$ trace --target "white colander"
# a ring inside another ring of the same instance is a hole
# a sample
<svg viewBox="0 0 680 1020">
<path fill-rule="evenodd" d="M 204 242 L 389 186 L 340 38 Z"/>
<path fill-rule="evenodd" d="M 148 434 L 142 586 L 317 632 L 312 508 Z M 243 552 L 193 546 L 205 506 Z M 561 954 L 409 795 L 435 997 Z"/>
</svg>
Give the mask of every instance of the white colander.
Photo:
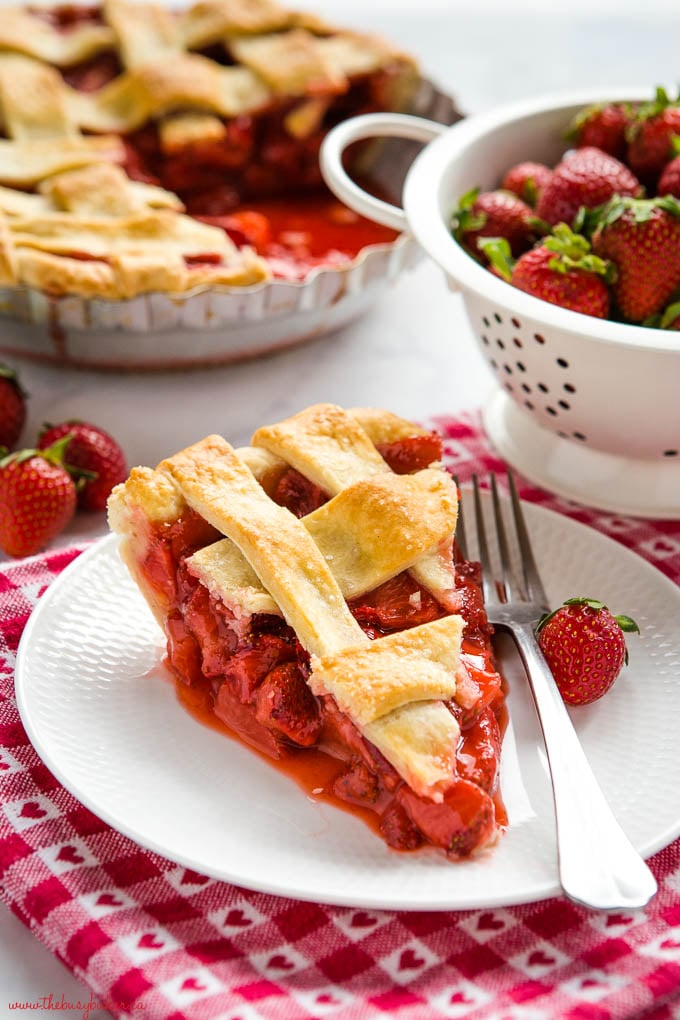
<svg viewBox="0 0 680 1020">
<path fill-rule="evenodd" d="M 446 273 L 453 288 L 461 290 L 472 329 L 498 384 L 484 411 L 485 426 L 499 452 L 528 478 L 557 493 L 606 510 L 662 518 L 680 519 L 680 333 L 601 320 L 563 309 L 525 294 L 482 268 L 451 238 L 449 223 L 460 197 L 472 188 L 495 189 L 509 166 L 528 159 L 555 165 L 566 146 L 562 135 L 572 116 L 585 105 L 608 100 L 645 99 L 650 95 L 638 89 L 606 94 L 574 93 L 512 104 L 465 120 L 450 129 L 419 118 L 394 115 L 366 115 L 341 124 L 327 137 L 320 156 L 326 182 L 344 202 L 362 214 L 401 230 L 409 230 Z M 405 180 L 403 211 L 364 192 L 345 174 L 341 155 L 351 142 L 374 136 L 399 136 L 430 142 L 416 158 Z"/>
</svg>

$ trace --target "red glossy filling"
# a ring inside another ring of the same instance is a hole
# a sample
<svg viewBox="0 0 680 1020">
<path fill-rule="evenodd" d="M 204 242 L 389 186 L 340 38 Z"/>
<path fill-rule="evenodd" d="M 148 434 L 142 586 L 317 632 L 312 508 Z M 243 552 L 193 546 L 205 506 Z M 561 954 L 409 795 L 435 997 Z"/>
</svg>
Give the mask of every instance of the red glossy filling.
<svg viewBox="0 0 680 1020">
<path fill-rule="evenodd" d="M 213 725 L 222 725 L 297 779 L 309 794 L 332 801 L 371 820 L 391 847 L 406 851 L 430 842 L 454 857 L 464 857 L 488 841 L 495 827 L 506 823 L 498 788 L 498 769 L 505 711 L 501 679 L 494 667 L 488 626 L 481 601 L 478 565 L 459 560 L 456 566 L 457 589 L 466 623 L 462 653 L 466 671 L 464 706 L 453 700 L 448 706 L 461 725 L 456 771 L 440 805 L 413 792 L 381 754 L 339 710 L 331 696 L 314 697 L 306 683 L 310 660 L 289 626 L 278 616 L 261 614 L 240 620 L 190 574 L 185 561 L 197 548 L 216 539 L 215 531 L 191 511 L 178 521 L 155 531 L 143 568 L 146 578 L 167 604 L 167 660 L 176 677 L 179 699 L 199 718 Z M 348 605 L 366 634 L 373 639 L 441 617 L 447 612 L 405 572 Z M 326 495 L 290 467 L 274 483 L 270 496 L 302 517 L 327 499 Z M 440 456 L 439 440 L 428 436 L 404 439 L 381 450 L 392 468 L 416 470 Z"/>
<path fill-rule="evenodd" d="M 335 200 L 322 184 L 318 156 L 321 143 L 330 127 L 349 116 L 385 109 L 393 72 L 389 68 L 354 80 L 345 94 L 335 96 L 316 129 L 305 139 L 293 138 L 286 128 L 286 117 L 300 101 L 281 99 L 253 116 L 240 116 L 222 121 L 224 132 L 221 138 L 192 142 L 174 150 L 163 146 L 157 125 L 152 122 L 125 136 L 125 170 L 132 179 L 159 185 L 179 195 L 190 215 L 224 229 L 238 246 L 249 245 L 269 261 L 274 277 L 301 281 L 313 268 L 337 268 L 350 263 L 365 246 L 393 241 L 398 233 L 351 212 Z M 83 92 L 97 92 L 124 72 L 117 55 L 109 51 L 60 71 L 70 87 Z M 50 8 L 28 8 L 35 14 L 65 34 L 82 24 L 102 24 L 101 8 L 95 6 L 62 5 Z M 203 55 L 225 66 L 232 61 L 224 46 L 212 46 Z M 192 257 L 191 265 L 210 264 L 215 260 L 210 255 Z"/>
</svg>

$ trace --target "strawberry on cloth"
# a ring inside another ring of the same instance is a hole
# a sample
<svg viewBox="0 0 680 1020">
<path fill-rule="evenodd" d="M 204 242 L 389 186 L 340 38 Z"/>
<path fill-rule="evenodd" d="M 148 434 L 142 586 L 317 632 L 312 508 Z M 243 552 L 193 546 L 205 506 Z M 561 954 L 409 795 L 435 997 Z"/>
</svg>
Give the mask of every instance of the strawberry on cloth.
<svg viewBox="0 0 680 1020">
<path fill-rule="evenodd" d="M 26 420 L 26 395 L 20 383 L 17 373 L 7 365 L 0 363 L 0 446 L 10 450 L 14 449 L 18 441 Z"/>
<path fill-rule="evenodd" d="M 32 555 L 43 549 L 63 530 L 73 517 L 76 507 L 76 486 L 64 464 L 64 448 L 67 443 L 62 439 L 42 450 L 29 449 L 10 454 L 0 460 L 0 548 L 10 556 L 23 557 Z"/>
<path fill-rule="evenodd" d="M 73 475 L 80 478 L 77 495 L 78 508 L 87 511 L 105 511 L 109 494 L 114 486 L 124 481 L 128 474 L 126 459 L 120 446 L 109 434 L 99 427 L 85 422 L 69 421 L 54 425 L 45 425 L 37 443 L 41 450 L 68 436 L 64 455 L 68 469 L 76 469 Z"/>
</svg>

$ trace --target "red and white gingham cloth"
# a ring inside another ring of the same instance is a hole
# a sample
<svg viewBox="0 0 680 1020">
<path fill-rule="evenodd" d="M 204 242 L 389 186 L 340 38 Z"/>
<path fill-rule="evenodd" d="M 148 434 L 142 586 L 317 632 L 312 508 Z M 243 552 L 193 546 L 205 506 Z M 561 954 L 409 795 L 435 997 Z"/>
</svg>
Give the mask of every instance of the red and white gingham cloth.
<svg viewBox="0 0 680 1020">
<path fill-rule="evenodd" d="M 0 575 L 0 895 L 4 901 L 116 1016 L 155 1020 L 365 1020 L 392 1015 L 408 1020 L 476 1020 L 608 1020 L 635 1017 L 669 1020 L 680 1012 L 680 839 L 651 860 L 660 893 L 647 909 L 606 914 L 590 912 L 560 898 L 512 908 L 456 912 L 395 912 L 331 907 L 256 893 L 201 876 L 145 850 L 104 824 L 59 785 L 27 741 L 15 704 L 11 673 L 18 642 L 31 610 L 52 579 L 79 553 L 71 549 L 9 566 Z M 680 523 L 652 523 L 588 511 L 522 483 L 522 495 L 594 527 L 642 555 L 675 581 L 680 581 Z M 447 458 L 463 481 L 474 471 L 504 470 L 484 439 L 477 414 L 437 421 L 446 438 Z"/>
</svg>

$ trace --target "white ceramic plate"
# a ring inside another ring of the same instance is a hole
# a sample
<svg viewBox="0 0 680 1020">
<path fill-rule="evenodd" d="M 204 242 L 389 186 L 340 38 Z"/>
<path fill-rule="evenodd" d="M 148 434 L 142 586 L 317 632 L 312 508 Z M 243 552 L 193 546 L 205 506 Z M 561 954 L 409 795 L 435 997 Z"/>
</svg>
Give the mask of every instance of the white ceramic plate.
<svg viewBox="0 0 680 1020">
<path fill-rule="evenodd" d="M 109 537 L 85 552 L 54 582 L 31 617 L 20 646 L 16 675 L 17 700 L 25 727 L 40 756 L 68 790 L 103 819 L 144 846 L 197 871 L 256 890 L 329 903 L 393 909 L 467 909 L 528 902 L 559 893 L 551 793 L 539 729 L 523 677 L 506 645 L 502 656 L 511 687 L 510 720 L 504 743 L 502 787 L 511 825 L 497 847 L 476 860 L 454 865 L 432 849 L 405 854 L 390 851 L 364 824 L 347 813 L 315 801 L 253 753 L 194 720 L 179 704 L 161 662 L 163 643 L 160 631 L 118 558 L 115 537 Z M 680 711 L 680 589 L 644 561 L 593 530 L 530 504 L 525 506 L 538 558 L 553 603 L 576 593 L 602 598 L 615 611 L 634 615 L 643 635 L 629 638 L 631 663 L 604 700 L 571 713 L 591 763 L 625 831 L 645 857 L 669 843 L 680 833 L 680 744 L 676 735 Z"/>
</svg>

